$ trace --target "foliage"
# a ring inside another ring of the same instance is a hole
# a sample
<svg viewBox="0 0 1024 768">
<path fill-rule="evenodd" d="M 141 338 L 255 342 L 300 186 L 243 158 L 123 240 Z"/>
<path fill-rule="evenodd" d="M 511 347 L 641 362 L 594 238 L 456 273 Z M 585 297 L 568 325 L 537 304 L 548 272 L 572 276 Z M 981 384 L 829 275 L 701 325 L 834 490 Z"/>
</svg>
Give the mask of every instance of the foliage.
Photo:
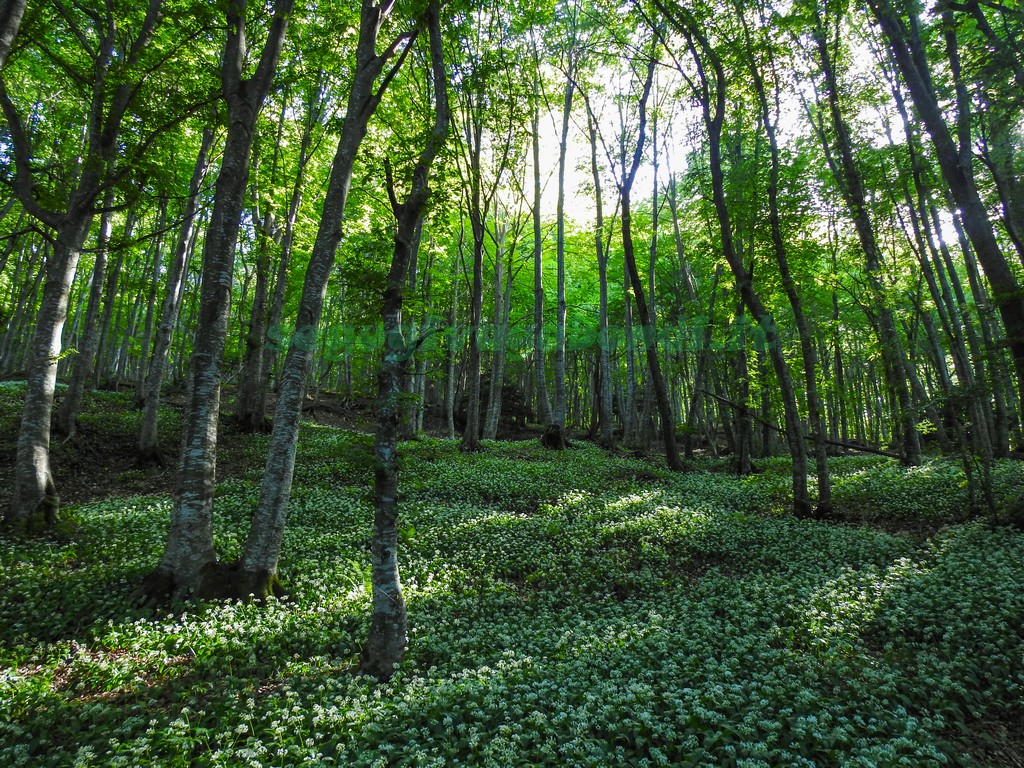
<svg viewBox="0 0 1024 768">
<path fill-rule="evenodd" d="M 955 524 L 963 497 L 956 462 L 938 462 L 907 470 L 878 457 L 834 459 L 837 505 L 869 521 L 907 525 L 897 530 L 796 520 L 777 512 L 786 506 L 786 462 L 765 462 L 762 473 L 741 479 L 723 474 L 712 460 L 687 475 L 670 474 L 652 462 L 609 455 L 588 444 L 555 455 L 533 443 L 489 443 L 484 454 L 462 455 L 454 441 L 425 439 L 403 445 L 402 564 L 412 632 L 409 651 L 395 678 L 384 686 L 354 673 L 369 606 L 370 444 L 364 435 L 304 424 L 281 575 L 290 593 L 261 605 L 214 602 L 155 612 L 130 608 L 129 594 L 161 552 L 170 503 L 166 496 L 115 498 L 65 509 L 75 528 L 70 534 L 0 541 L 0 759 L 3 765 L 605 765 L 972 765 L 973 732 L 1024 715 L 1024 535 L 978 523 Z M 216 507 L 219 552 L 228 559 L 239 551 L 258 492 L 259 471 L 220 484 Z M 1000 463 L 996 489 L 1007 500 L 1019 494 L 1024 475 L 1018 463 Z M 256 457 L 265 438 L 252 437 L 248 450 Z M 104 394 L 101 408 L 110 408 L 120 396 Z"/>
</svg>

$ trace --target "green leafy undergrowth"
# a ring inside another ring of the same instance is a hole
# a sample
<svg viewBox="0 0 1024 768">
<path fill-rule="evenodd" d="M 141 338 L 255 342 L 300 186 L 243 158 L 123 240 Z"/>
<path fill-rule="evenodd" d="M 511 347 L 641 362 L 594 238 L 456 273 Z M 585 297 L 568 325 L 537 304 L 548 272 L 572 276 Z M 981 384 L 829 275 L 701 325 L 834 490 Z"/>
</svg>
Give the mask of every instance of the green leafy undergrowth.
<svg viewBox="0 0 1024 768">
<path fill-rule="evenodd" d="M 212 602 L 146 612 L 132 607 L 128 596 L 161 554 L 171 502 L 164 496 L 111 499 L 67 509 L 74 533 L 62 538 L 0 539 L 0 765 L 91 765 L 614 766 L 925 766 L 990 764 L 998 750 L 977 745 L 974 734 L 1024 717 L 1024 535 L 978 522 L 945 526 L 928 539 L 871 527 L 796 520 L 785 512 L 785 465 L 746 479 L 703 470 L 677 476 L 638 459 L 611 458 L 589 445 L 557 454 L 528 443 L 488 444 L 481 455 L 463 455 L 453 441 L 422 440 L 402 446 L 401 565 L 410 618 L 409 652 L 393 681 L 382 685 L 354 673 L 368 622 L 372 459 L 368 437 L 305 425 L 281 564 L 288 597 L 258 605 Z M 953 463 L 906 471 L 884 461 L 836 461 L 837 496 L 877 517 L 957 519 L 961 478 Z M 217 547 L 225 559 L 239 555 L 259 489 L 257 472 L 220 484 L 215 502 Z M 1006 493 L 1022 481 L 1018 465 L 1000 465 L 996 482 Z"/>
</svg>

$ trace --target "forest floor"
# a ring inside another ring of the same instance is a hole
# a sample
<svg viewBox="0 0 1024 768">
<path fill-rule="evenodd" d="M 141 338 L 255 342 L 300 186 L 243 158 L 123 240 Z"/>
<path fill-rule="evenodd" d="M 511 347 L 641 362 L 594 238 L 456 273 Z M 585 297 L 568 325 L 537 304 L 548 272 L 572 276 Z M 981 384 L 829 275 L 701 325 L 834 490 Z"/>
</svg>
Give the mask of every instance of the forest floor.
<svg viewBox="0 0 1024 768">
<path fill-rule="evenodd" d="M 461 455 L 454 441 L 426 438 L 402 444 L 401 563 L 410 616 L 410 649 L 395 678 L 384 686 L 354 673 L 368 623 L 372 461 L 369 436 L 340 426 L 368 428 L 366 410 L 327 398 L 304 425 L 281 570 L 289 595 L 263 605 L 211 602 L 144 610 L 131 605 L 130 593 L 160 557 L 170 512 L 175 450 L 164 467 L 137 468 L 132 457 L 139 415 L 123 393 L 90 393 L 76 438 L 53 443 L 54 474 L 64 503 L 61 532 L 27 538 L 0 533 L 0 765 L 238 765 L 925 766 L 1024 766 L 1024 533 L 983 520 L 967 520 L 968 492 L 959 462 L 935 459 L 909 470 L 881 457 L 842 456 L 831 461 L 841 522 L 796 521 L 787 512 L 789 462 L 762 459 L 759 474 L 740 479 L 725 472 L 726 460 L 699 459 L 690 473 L 672 474 L 657 460 L 609 454 L 584 442 L 561 454 L 545 450 L 535 441 L 488 443 L 479 455 Z M 223 420 L 215 508 L 216 543 L 223 559 L 237 558 L 258 491 L 267 436 L 240 434 Z M 0 504 L 9 491 L 21 387 L 0 384 Z M 1006 461 L 994 470 L 996 501 L 1006 511 L 1024 498 L 1024 464 Z M 161 433 L 176 447 L 181 413 L 172 397 L 161 415 Z"/>
</svg>

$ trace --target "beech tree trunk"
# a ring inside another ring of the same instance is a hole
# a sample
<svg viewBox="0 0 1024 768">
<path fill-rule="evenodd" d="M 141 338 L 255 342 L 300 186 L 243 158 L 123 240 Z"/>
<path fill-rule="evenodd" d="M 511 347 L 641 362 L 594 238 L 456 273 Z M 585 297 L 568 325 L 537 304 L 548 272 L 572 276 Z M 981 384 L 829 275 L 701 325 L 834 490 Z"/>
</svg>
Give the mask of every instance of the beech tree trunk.
<svg viewBox="0 0 1024 768">
<path fill-rule="evenodd" d="M 93 377 L 99 338 L 99 325 L 97 320 L 102 296 L 107 255 L 111 232 L 111 217 L 112 191 L 108 191 L 105 197 L 96 246 L 96 252 L 82 336 L 72 370 L 72 376 L 65 394 L 57 410 L 53 426 L 54 433 L 68 437 L 75 436 L 77 418 L 86 385 Z"/>
<path fill-rule="evenodd" d="M 302 404 L 310 371 L 328 280 L 342 234 L 341 227 L 357 153 L 366 133 L 368 125 L 388 86 L 407 56 L 416 32 L 401 34 L 381 55 L 376 50 L 380 29 L 394 2 L 387 0 L 376 6 L 371 0 L 363 0 L 354 73 L 339 141 L 333 162 L 317 234 L 306 272 L 296 320 L 281 376 L 273 427 L 260 494 L 236 577 L 241 589 L 251 588 L 257 597 L 268 594 L 274 587 L 292 483 Z M 380 84 L 376 82 L 403 41 L 409 41 Z"/>
<path fill-rule="evenodd" d="M 587 106 L 588 126 L 591 154 L 591 171 L 595 189 L 595 221 L 594 238 L 599 277 L 598 360 L 600 385 L 598 399 L 600 417 L 601 443 L 605 448 L 613 449 L 616 444 L 614 426 L 613 393 L 614 383 L 611 366 L 611 355 L 608 325 L 608 282 L 607 278 L 608 250 L 604 242 L 604 224 L 602 186 L 597 156 L 598 137 L 595 121 L 588 101 Z"/>
<path fill-rule="evenodd" d="M 259 222 L 257 236 L 259 241 L 255 269 L 256 282 L 251 306 L 249 310 L 247 329 L 244 339 L 244 355 L 238 388 L 236 419 L 241 430 L 247 432 L 260 432 L 267 429 L 264 412 L 260 405 L 260 393 L 264 379 L 262 367 L 265 361 L 265 348 L 268 326 L 268 303 L 270 299 L 271 242 L 281 239 L 276 234 L 276 224 L 270 194 L 261 203 L 254 184 L 254 220 Z M 269 181 L 269 189 L 275 189 L 277 182 L 283 129 L 288 100 L 284 98 L 273 151 Z"/>
<path fill-rule="evenodd" d="M 793 461 L 792 479 L 794 515 L 807 516 L 813 513 L 807 485 L 807 458 L 803 427 L 799 415 L 791 374 L 783 353 L 774 320 L 753 288 L 751 274 L 737 252 L 725 191 L 725 181 L 722 163 L 721 138 L 726 106 L 726 79 L 721 59 L 688 11 L 681 9 L 670 17 L 671 23 L 686 36 L 689 49 L 694 60 L 704 65 L 711 64 L 711 76 L 702 65 L 699 69 L 699 81 L 695 83 L 694 94 L 700 103 L 708 136 L 708 154 L 712 186 L 712 197 L 721 233 L 723 254 L 735 278 L 742 301 L 751 312 L 761 331 L 775 371 L 783 404 L 787 442 Z"/>
<path fill-rule="evenodd" d="M 999 245 L 975 181 L 973 163 L 965 162 L 947 124 L 933 84 L 929 65 L 926 59 L 915 9 L 898 9 L 888 0 L 869 0 L 868 4 L 889 43 L 898 68 L 908 88 L 917 111 L 931 138 L 942 175 L 959 210 L 963 226 L 992 290 L 992 299 L 1001 316 L 1015 368 L 1018 394 L 1021 398 L 1020 414 L 1024 415 L 1024 294 Z M 960 146 L 970 146 L 969 126 L 961 123 Z M 959 105 L 963 116 L 962 100 Z"/>
<path fill-rule="evenodd" d="M 566 320 L 567 313 L 566 294 L 565 247 L 565 180 L 569 125 L 574 94 L 573 69 L 571 64 L 566 77 L 559 148 L 556 213 L 556 271 L 557 277 L 556 302 L 556 329 L 554 363 L 554 380 L 555 387 L 552 414 L 552 423 L 558 427 L 559 439 L 554 447 L 562 449 L 566 448 L 565 435 L 566 409 Z"/>
<path fill-rule="evenodd" d="M 277 363 L 281 341 L 279 328 L 282 320 L 287 282 L 294 242 L 294 232 L 303 196 L 303 188 L 306 168 L 310 159 L 314 127 L 321 125 L 325 107 L 325 94 L 319 90 L 314 94 L 310 94 L 299 149 L 299 153 L 281 247 L 274 287 L 266 328 L 267 343 L 263 346 L 263 359 L 260 367 L 261 377 L 254 417 L 262 424 L 266 421 L 267 407 L 271 378 Z"/>
<path fill-rule="evenodd" d="M 19 29 L 26 6 L 26 0 L 0 0 L 0 70 L 4 66 L 11 47 Z"/>
<path fill-rule="evenodd" d="M 389 172 L 388 189 L 397 224 L 392 261 L 382 305 L 385 345 L 378 378 L 379 392 L 375 446 L 375 509 L 374 532 L 371 554 L 373 605 L 370 631 L 360 659 L 360 671 L 384 681 L 391 677 L 396 665 L 401 661 L 407 643 L 406 614 L 398 571 L 398 457 L 397 428 L 401 410 L 400 397 L 405 370 L 416 345 L 407 343 L 402 334 L 402 304 L 406 273 L 417 240 L 416 232 L 422 219 L 429 193 L 428 182 L 429 170 L 446 139 L 450 120 L 438 6 L 433 2 L 426 13 L 429 36 L 435 100 L 435 124 L 413 172 L 412 187 L 405 201 L 399 204 Z"/>
<path fill-rule="evenodd" d="M 135 390 L 135 398 L 136 406 L 140 408 L 144 405 L 145 380 L 148 373 L 151 354 L 159 279 L 163 264 L 163 233 L 162 230 L 154 246 L 154 258 L 149 290 L 146 305 L 146 310 L 143 335 L 140 349 L 138 369 L 136 373 Z M 167 205 L 165 200 L 161 205 L 161 210 L 158 218 L 160 230 L 165 228 Z"/>
<path fill-rule="evenodd" d="M 638 105 L 639 119 L 637 130 L 637 141 L 630 168 L 619 183 L 622 237 L 624 260 L 644 336 L 644 344 L 650 377 L 663 427 L 662 434 L 667 463 L 670 469 L 680 471 L 685 468 L 678 455 L 675 433 L 675 419 L 661 370 L 657 347 L 657 334 L 654 316 L 649 312 L 645 295 L 645 289 L 638 272 L 632 235 L 631 210 L 631 188 L 642 158 L 646 136 L 647 104 L 652 87 L 656 61 L 652 58 L 648 64 L 646 77 Z"/>
<path fill-rule="evenodd" d="M 47 264 L 46 277 L 26 372 L 26 398 L 19 430 L 15 463 L 15 483 L 9 519 L 22 524 L 33 524 L 40 518 L 47 527 L 55 524 L 59 501 L 50 468 L 49 451 L 52 407 L 56 383 L 57 363 L 61 350 L 61 338 L 67 310 L 71 284 L 92 217 L 88 209 L 61 227 L 51 260 Z"/>
<path fill-rule="evenodd" d="M 46 209 L 35 196 L 35 174 L 29 137 L 20 114 L 8 96 L 5 83 L 0 79 L 0 106 L 7 121 L 8 141 L 14 159 L 14 191 L 25 210 L 54 232 L 54 252 L 46 267 L 46 279 L 27 366 L 26 395 L 17 444 L 14 487 L 8 517 L 22 526 L 41 516 L 46 525 L 54 524 L 59 503 L 50 470 L 49 453 L 50 429 L 58 360 L 72 281 L 93 216 L 95 201 L 116 164 L 120 129 L 125 114 L 140 84 L 129 81 L 114 82 L 107 76 L 115 55 L 122 56 L 124 65 L 133 66 L 147 46 L 161 18 L 161 2 L 150 3 L 136 36 L 127 38 L 110 11 L 106 19 L 98 21 L 92 87 L 77 185 L 70 193 L 63 211 Z M 6 7 L 13 15 L 0 22 L 0 54 L 5 58 L 11 40 L 4 44 L 23 8 L 16 1 Z M 117 48 L 119 43 L 126 46 L 123 51 Z"/>
<path fill-rule="evenodd" d="M 768 139 L 771 160 L 768 187 L 769 219 L 774 256 L 793 315 L 801 346 L 810 430 L 813 443 L 818 488 L 817 493 L 818 499 L 814 512 L 816 516 L 823 517 L 832 514 L 831 483 L 828 468 L 824 413 L 818 389 L 817 354 L 809 323 L 803 308 L 803 303 L 790 270 L 787 250 L 782 229 L 779 199 L 779 186 L 781 163 L 776 131 L 776 122 L 773 118 L 763 77 L 755 60 L 751 57 L 750 70 L 759 101 L 762 126 Z M 806 465 L 806 449 L 801 445 L 793 462 Z M 753 49 L 748 32 L 748 48 Z M 776 114 L 778 113 L 778 98 L 776 90 Z"/>
<path fill-rule="evenodd" d="M 865 275 L 868 281 L 870 302 L 876 316 L 887 385 L 896 402 L 897 418 L 901 431 L 897 441 L 904 465 L 918 465 L 921 461 L 921 449 L 915 409 L 904 368 L 905 351 L 891 310 L 886 300 L 881 279 L 882 258 L 869 212 L 860 169 L 855 159 L 849 129 L 841 110 L 838 81 L 829 41 L 826 19 L 818 18 L 812 31 L 824 78 L 828 112 L 833 130 L 838 161 L 833 158 L 832 148 L 822 128 L 819 134 L 834 177 L 853 221 L 865 258 Z"/>
<path fill-rule="evenodd" d="M 222 79 L 223 93 L 228 109 L 228 131 L 222 162 L 216 183 L 213 210 L 203 249 L 203 269 L 198 317 L 191 359 L 191 379 L 183 435 L 179 485 L 166 546 L 160 565 L 142 587 L 151 599 L 159 599 L 165 594 L 219 596 L 224 594 L 214 548 L 212 514 L 216 475 L 216 451 L 221 388 L 221 363 L 227 332 L 235 252 L 250 164 L 250 153 L 258 116 L 272 83 L 295 0 L 276 0 L 274 14 L 256 71 L 249 81 L 241 77 L 245 67 L 246 0 L 230 0 L 227 11 L 228 32 L 223 56 Z"/>
<path fill-rule="evenodd" d="M 534 348 L 533 360 L 537 390 L 538 420 L 545 426 L 552 423 L 553 417 L 548 391 L 545 358 L 544 327 L 544 314 L 545 296 L 543 286 L 543 248 L 541 224 L 541 180 L 539 138 L 539 112 L 540 108 L 539 81 L 539 73 L 534 77 L 533 104 L 531 119 L 533 169 L 533 179 L 534 183 L 532 212 L 534 241 L 533 250 L 534 278 L 533 282 L 534 294 L 533 320 Z"/>
<path fill-rule="evenodd" d="M 98 386 L 102 377 L 107 369 L 104 364 L 106 348 L 105 344 L 114 319 L 115 304 L 121 305 L 117 299 L 117 289 L 121 271 L 124 262 L 125 248 L 116 248 L 116 258 L 106 271 L 106 279 L 103 294 L 102 315 L 99 320 L 98 335 L 95 352 L 95 364 L 92 368 L 94 380 L 93 385 Z M 133 235 L 137 219 L 133 213 L 129 213 L 126 220 L 123 240 L 128 241 Z"/>
<path fill-rule="evenodd" d="M 162 463 L 159 450 L 158 429 L 158 415 L 161 390 L 171 347 L 181 308 L 186 267 L 196 244 L 197 218 L 200 188 L 209 166 L 209 153 L 213 142 L 214 132 L 212 127 L 206 127 L 203 133 L 200 149 L 194 168 L 171 263 L 167 273 L 167 284 L 161 308 L 153 353 L 149 364 L 143 392 L 143 412 L 137 451 L 137 461 L 141 464 Z"/>
</svg>

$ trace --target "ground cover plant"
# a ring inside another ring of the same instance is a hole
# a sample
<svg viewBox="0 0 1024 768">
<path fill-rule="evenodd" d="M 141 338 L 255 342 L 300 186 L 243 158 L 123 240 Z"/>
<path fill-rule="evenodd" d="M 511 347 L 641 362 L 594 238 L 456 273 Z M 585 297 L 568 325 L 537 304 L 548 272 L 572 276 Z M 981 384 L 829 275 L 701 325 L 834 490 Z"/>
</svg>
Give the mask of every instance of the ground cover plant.
<svg viewBox="0 0 1024 768">
<path fill-rule="evenodd" d="M 190 603 L 152 611 L 132 606 L 130 594 L 161 554 L 171 502 L 169 494 L 127 495 L 121 482 L 112 496 L 67 505 L 64 526 L 47 535 L 0 538 L 0 765 L 334 765 L 379 766 L 478 765 L 891 766 L 1020 764 L 1024 700 L 1024 533 L 964 518 L 963 472 L 955 461 L 933 461 L 909 470 L 878 456 L 835 458 L 835 498 L 844 522 L 799 521 L 786 514 L 788 467 L 774 460 L 748 479 L 731 476 L 710 461 L 685 474 L 667 473 L 658 462 L 615 456 L 584 442 L 565 452 L 548 452 L 536 442 L 486 443 L 483 454 L 460 454 L 455 441 L 428 438 L 402 444 L 401 557 L 411 630 L 409 653 L 387 685 L 354 674 L 369 615 L 370 445 L 367 435 L 307 423 L 303 429 L 281 574 L 289 594 L 261 605 L 224 602 Z M 253 461 L 217 487 L 217 545 L 225 559 L 238 552 L 259 490 L 259 454 L 267 438 L 254 435 L 241 444 Z M 1024 495 L 1024 467 L 1006 461 L 995 472 L 998 497 L 1006 503 Z M 91 399 L 89 418 L 114 430 L 117 395 Z M 6 431 L 16 391 L 0 395 Z"/>
</svg>

